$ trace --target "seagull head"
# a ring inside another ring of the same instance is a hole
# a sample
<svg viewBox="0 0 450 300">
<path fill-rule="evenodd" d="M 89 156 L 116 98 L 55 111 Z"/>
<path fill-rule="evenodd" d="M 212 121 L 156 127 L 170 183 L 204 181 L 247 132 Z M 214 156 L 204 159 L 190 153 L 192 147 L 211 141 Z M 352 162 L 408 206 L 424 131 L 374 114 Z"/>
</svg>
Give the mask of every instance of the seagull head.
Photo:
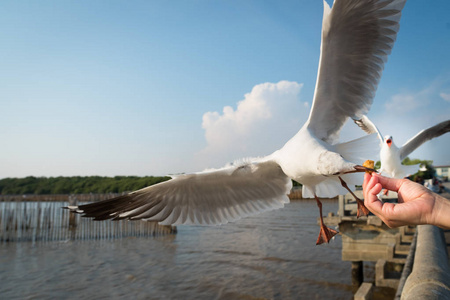
<svg viewBox="0 0 450 300">
<path fill-rule="evenodd" d="M 393 142 L 393 137 L 388 135 L 384 138 L 386 144 L 387 144 L 389 148 L 392 146 Z"/>
</svg>

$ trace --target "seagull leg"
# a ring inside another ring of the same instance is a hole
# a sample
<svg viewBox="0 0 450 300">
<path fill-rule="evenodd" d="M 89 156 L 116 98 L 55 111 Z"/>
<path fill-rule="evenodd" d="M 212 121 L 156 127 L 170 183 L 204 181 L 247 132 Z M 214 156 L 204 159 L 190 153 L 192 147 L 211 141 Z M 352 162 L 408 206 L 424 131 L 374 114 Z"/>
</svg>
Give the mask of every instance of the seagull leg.
<svg viewBox="0 0 450 300">
<path fill-rule="evenodd" d="M 338 233 L 336 230 L 329 228 L 325 225 L 323 221 L 322 210 L 322 204 L 318 197 L 314 194 L 317 204 L 319 208 L 321 228 L 320 231 L 316 244 L 317 245 L 321 244 L 325 242 L 329 243 L 329 242 L 333 236 L 334 236 Z"/>
<path fill-rule="evenodd" d="M 344 180 L 339 176 L 338 177 L 340 180 L 342 186 L 350 192 L 357 202 L 358 209 L 357 210 L 357 218 L 358 218 L 362 215 L 368 216 L 369 214 L 369 210 L 365 207 L 364 202 L 355 195 L 350 189 Z"/>
</svg>

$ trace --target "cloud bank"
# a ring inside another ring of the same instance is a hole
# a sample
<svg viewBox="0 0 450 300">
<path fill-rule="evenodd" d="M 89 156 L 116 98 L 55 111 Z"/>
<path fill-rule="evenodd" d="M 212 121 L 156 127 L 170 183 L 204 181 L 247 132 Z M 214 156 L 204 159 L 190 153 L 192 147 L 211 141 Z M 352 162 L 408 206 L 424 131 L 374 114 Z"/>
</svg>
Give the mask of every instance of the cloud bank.
<svg viewBox="0 0 450 300">
<path fill-rule="evenodd" d="M 205 131 L 205 137 L 207 145 L 199 154 L 202 160 L 216 166 L 244 157 L 267 155 L 281 147 L 285 142 L 297 132 L 306 120 L 309 113 L 309 103 L 300 101 L 300 94 L 303 84 L 287 81 L 281 81 L 277 83 L 264 83 L 254 86 L 250 93 L 244 94 L 244 99 L 238 102 L 235 109 L 230 106 L 225 106 L 221 112 L 208 112 L 203 115 L 202 127 Z"/>
</svg>

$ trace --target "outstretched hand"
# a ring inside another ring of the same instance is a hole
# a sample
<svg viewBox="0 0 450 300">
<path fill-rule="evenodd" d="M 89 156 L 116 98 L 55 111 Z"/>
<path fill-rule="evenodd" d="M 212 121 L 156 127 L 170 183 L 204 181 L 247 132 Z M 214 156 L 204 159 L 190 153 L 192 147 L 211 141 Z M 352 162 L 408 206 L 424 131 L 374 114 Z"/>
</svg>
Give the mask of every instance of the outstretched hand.
<svg viewBox="0 0 450 300">
<path fill-rule="evenodd" d="M 371 175 L 366 173 L 364 178 L 363 189 L 365 202 L 365 206 L 382 220 L 388 227 L 396 227 L 406 225 L 431 224 L 443 227 L 450 227 L 450 201 L 432 192 L 423 186 L 419 184 L 406 179 L 387 178 L 375 173 Z M 398 192 L 398 204 L 389 203 L 385 203 L 379 200 L 377 196 L 383 188 L 393 191 Z"/>
</svg>

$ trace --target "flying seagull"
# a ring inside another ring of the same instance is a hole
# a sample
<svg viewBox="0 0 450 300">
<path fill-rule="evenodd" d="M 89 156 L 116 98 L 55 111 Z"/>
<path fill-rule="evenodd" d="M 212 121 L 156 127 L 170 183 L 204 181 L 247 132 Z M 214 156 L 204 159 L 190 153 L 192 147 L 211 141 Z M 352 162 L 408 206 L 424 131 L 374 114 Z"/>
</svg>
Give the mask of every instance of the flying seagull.
<svg viewBox="0 0 450 300">
<path fill-rule="evenodd" d="M 422 130 L 413 137 L 407 141 L 404 145 L 399 148 L 395 145 L 393 137 L 390 135 L 383 136 L 379 130 L 367 116 L 363 116 L 360 120 L 355 120 L 355 123 L 359 125 L 366 133 L 371 134 L 376 133 L 379 139 L 381 145 L 380 154 L 381 167 L 378 171 L 394 178 L 404 178 L 419 171 L 419 165 L 403 165 L 401 161 L 405 158 L 424 143 L 432 139 L 440 136 L 450 131 L 450 120 L 444 121 L 426 129 Z"/>
<path fill-rule="evenodd" d="M 282 207 L 290 201 L 287 196 L 292 186 L 291 179 L 303 184 L 303 197 L 314 197 L 319 208 L 321 228 L 316 244 L 327 242 L 338 232 L 325 226 L 322 217 L 322 205 L 318 197 L 332 197 L 349 192 L 362 180 L 354 173 L 369 170 L 359 164 L 371 157 L 378 141 L 375 134 L 344 143 L 339 143 L 339 134 L 345 122 L 350 118 L 358 120 L 369 111 L 385 64 L 396 39 L 402 9 L 406 0 L 335 0 L 332 9 L 324 0 L 324 8 L 319 67 L 312 107 L 308 119 L 301 129 L 280 149 L 265 157 L 250 159 L 219 169 L 191 174 L 174 176 L 171 180 L 144 188 L 112 199 L 84 205 L 67 207 L 72 211 L 97 220 L 121 219 L 157 221 L 161 224 L 223 224 L 253 214 Z M 358 198 L 358 214 L 369 214 L 362 201 Z"/>
</svg>

